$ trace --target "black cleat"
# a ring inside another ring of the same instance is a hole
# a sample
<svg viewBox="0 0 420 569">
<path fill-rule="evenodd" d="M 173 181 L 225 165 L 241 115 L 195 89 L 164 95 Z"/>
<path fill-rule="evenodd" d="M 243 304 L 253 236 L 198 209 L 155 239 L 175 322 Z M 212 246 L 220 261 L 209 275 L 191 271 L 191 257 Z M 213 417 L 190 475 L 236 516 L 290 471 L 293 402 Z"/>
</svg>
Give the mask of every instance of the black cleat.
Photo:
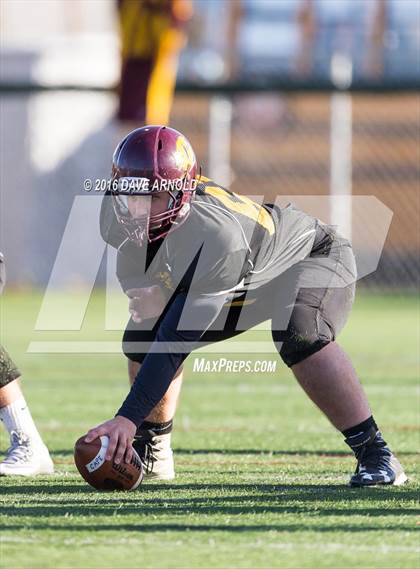
<svg viewBox="0 0 420 569">
<path fill-rule="evenodd" d="M 355 453 L 358 462 L 355 472 L 350 480 L 350 486 L 355 487 L 361 487 L 383 485 L 402 485 L 407 481 L 407 477 L 404 472 L 402 466 L 393 454 L 382 437 L 381 433 L 373 428 L 367 433 L 361 433 L 345 440 Z"/>
</svg>

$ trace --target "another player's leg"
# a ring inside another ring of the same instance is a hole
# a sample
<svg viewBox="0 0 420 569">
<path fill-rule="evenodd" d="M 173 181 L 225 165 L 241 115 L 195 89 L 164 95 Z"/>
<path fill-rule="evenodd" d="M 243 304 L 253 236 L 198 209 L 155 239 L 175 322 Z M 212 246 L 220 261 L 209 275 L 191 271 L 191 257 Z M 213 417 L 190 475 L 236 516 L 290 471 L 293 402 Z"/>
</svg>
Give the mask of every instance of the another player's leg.
<svg viewBox="0 0 420 569">
<path fill-rule="evenodd" d="M 182 384 L 183 374 L 182 368 L 180 368 L 174 378 L 168 390 L 162 399 L 156 406 L 138 429 L 133 444 L 133 446 L 139 455 L 145 468 L 145 479 L 164 480 L 172 480 L 175 476 L 173 453 L 171 446 L 171 436 L 173 425 L 173 418 L 175 414 L 178 399 Z M 133 383 L 140 368 L 140 364 L 129 359 L 128 364 L 129 377 L 130 383 Z"/>
<path fill-rule="evenodd" d="M 147 93 L 146 114 L 146 124 L 168 124 L 172 104 L 178 66 L 179 52 L 185 44 L 185 36 L 183 32 L 175 28 L 171 27 L 161 33 L 159 38 L 157 51 L 154 58 L 154 64 L 150 76 Z"/>
<path fill-rule="evenodd" d="M 19 373 L 5 350 L 0 345 L 0 417 L 10 437 L 10 445 L 3 460 L 0 464 L 0 475 L 12 475 L 33 476 L 39 474 L 48 474 L 53 473 L 54 467 L 47 448 L 43 442 L 34 422 L 22 392 L 19 382 Z"/>
<path fill-rule="evenodd" d="M 300 385 L 311 399 L 328 418 L 335 427 L 343 433 L 346 442 L 354 452 L 358 462 L 356 470 L 350 481 L 351 486 L 368 486 L 380 484 L 390 484 L 399 485 L 404 483 L 407 478 L 400 463 L 392 453 L 377 426 L 370 410 L 366 396 L 358 379 L 355 371 L 348 357 L 336 342 L 331 342 L 320 350 L 295 365 L 291 368 Z"/>
</svg>

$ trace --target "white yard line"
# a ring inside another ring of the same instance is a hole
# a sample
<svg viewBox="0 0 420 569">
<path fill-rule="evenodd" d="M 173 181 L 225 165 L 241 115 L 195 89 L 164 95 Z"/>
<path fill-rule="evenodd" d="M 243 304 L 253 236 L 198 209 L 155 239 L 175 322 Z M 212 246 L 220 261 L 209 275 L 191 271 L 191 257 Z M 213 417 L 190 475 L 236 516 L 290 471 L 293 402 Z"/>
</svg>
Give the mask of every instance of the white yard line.
<svg viewBox="0 0 420 569">
<path fill-rule="evenodd" d="M 414 546 L 406 546 L 374 545 L 370 546 L 359 544 L 354 545 L 334 542 L 330 543 L 307 544 L 300 542 L 294 543 L 290 542 L 278 543 L 271 543 L 268 541 L 259 540 L 249 543 L 241 543 L 240 547 L 252 549 L 259 548 L 267 548 L 291 551 L 297 550 L 322 551 L 326 553 L 333 554 L 339 551 L 353 552 L 357 553 L 362 552 L 372 553 L 385 555 L 391 553 L 411 553 L 416 554 L 420 553 L 420 547 Z M 19 536 L 4 536 L 0 539 L 0 543 L 35 543 L 40 544 L 40 542 L 62 544 L 70 546 L 79 545 L 104 545 L 108 546 L 117 545 L 139 545 L 144 544 L 144 535 L 138 538 L 114 538 L 104 537 L 96 538 L 90 537 L 76 538 L 78 537 L 62 539 L 58 537 L 44 536 L 40 535 L 35 538 Z M 172 548 L 175 546 L 185 546 L 188 542 L 185 540 L 179 540 L 175 542 L 169 540 L 166 544 L 163 540 L 158 547 L 162 548 Z M 211 539 L 218 548 L 223 547 L 224 544 L 217 543 L 217 536 Z M 248 531 L 252 533 L 254 529 L 251 525 Z M 230 527 L 226 527 L 226 532 L 230 531 Z M 318 528 L 314 527 L 312 531 L 316 532 Z M 180 532 L 184 529 L 180 524 Z M 216 526 L 218 531 L 220 531 L 220 526 Z M 203 541 L 203 546 L 208 545 Z M 117 525 L 114 531 L 118 531 Z M 378 532 L 382 529 L 378 527 Z M 401 531 L 405 530 L 402 526 Z"/>
</svg>

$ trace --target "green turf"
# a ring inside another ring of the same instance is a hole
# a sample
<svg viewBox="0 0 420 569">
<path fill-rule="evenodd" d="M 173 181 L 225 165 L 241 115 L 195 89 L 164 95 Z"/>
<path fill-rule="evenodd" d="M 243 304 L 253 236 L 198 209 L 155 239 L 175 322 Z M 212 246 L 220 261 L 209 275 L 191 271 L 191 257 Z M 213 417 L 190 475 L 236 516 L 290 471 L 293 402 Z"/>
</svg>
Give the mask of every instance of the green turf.
<svg viewBox="0 0 420 569">
<path fill-rule="evenodd" d="M 8 292 L 2 302 L 2 340 L 22 368 L 26 395 L 39 426 L 54 455 L 57 473 L 54 477 L 0 480 L 3 515 L 1 562 L 6 568 L 112 568 L 116 567 L 179 568 L 280 567 L 284 568 L 365 567 L 392 568 L 419 567 L 419 551 L 416 535 L 418 480 L 415 473 L 418 444 L 418 379 L 419 333 L 418 304 L 414 297 L 360 295 L 347 328 L 339 339 L 351 356 L 365 386 L 377 420 L 393 448 L 397 450 L 411 480 L 405 487 L 364 490 L 349 489 L 345 484 L 355 463 L 338 435 L 298 388 L 288 371 L 275 355 L 227 355 L 231 358 L 277 359 L 278 367 L 275 374 L 192 374 L 193 355 L 187 362 L 186 380 L 174 432 L 177 474 L 176 482 L 144 484 L 137 492 L 128 494 L 102 494 L 89 489 L 76 473 L 72 460 L 72 444 L 87 428 L 113 415 L 126 391 L 125 362 L 119 355 L 25 354 L 29 340 L 118 340 L 119 332 L 101 332 L 103 299 L 100 293 L 92 299 L 82 332 L 32 332 L 40 301 L 39 295 Z M 256 332 L 249 333 L 247 340 L 257 340 Z M 8 443 L 3 435 L 2 448 Z"/>
</svg>

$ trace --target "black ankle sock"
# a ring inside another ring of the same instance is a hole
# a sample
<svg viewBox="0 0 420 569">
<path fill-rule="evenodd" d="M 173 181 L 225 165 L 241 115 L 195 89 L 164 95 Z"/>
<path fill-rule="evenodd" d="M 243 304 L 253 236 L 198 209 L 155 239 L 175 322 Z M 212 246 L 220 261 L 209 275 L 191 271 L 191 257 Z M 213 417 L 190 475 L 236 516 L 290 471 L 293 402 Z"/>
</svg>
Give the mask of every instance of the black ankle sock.
<svg viewBox="0 0 420 569">
<path fill-rule="evenodd" d="M 173 420 L 168 421 L 160 423 L 156 423 L 147 421 L 143 421 L 143 422 L 138 428 L 136 434 L 139 435 L 146 431 L 152 431 L 156 435 L 162 435 L 167 434 L 171 432 L 173 427 Z"/>
<path fill-rule="evenodd" d="M 378 427 L 372 415 L 369 418 L 362 422 L 348 429 L 341 431 L 346 439 L 350 438 L 368 431 L 373 428 L 378 432 Z"/>
</svg>

